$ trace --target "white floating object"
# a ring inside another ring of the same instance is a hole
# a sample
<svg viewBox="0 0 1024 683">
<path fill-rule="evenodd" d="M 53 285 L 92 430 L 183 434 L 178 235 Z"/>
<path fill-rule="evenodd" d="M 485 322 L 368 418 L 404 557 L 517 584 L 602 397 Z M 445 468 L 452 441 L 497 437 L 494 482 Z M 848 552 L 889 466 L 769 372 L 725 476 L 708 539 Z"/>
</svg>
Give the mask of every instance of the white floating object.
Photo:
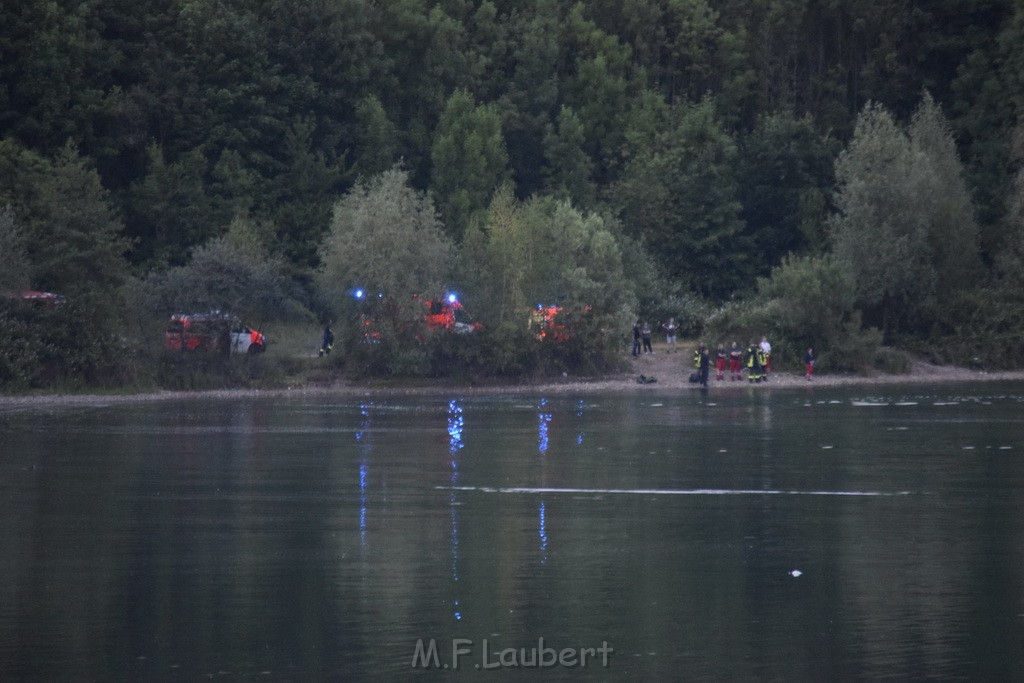
<svg viewBox="0 0 1024 683">
<path fill-rule="evenodd" d="M 665 404 L 661 403 L 654 403 L 650 404 L 650 407 L 661 407 Z"/>
<path fill-rule="evenodd" d="M 999 446 L 999 450 L 1008 450 L 1012 449 L 1012 446 L 1006 445 L 1002 446 Z"/>
<path fill-rule="evenodd" d="M 789 572 L 790 576 L 796 578 L 801 576 L 802 572 L 797 569 L 795 569 Z"/>
<path fill-rule="evenodd" d="M 719 449 L 718 452 L 721 453 L 726 453 L 727 451 L 727 449 Z"/>
<path fill-rule="evenodd" d="M 824 450 L 832 449 L 834 447 L 831 445 L 823 445 L 821 448 Z"/>
<path fill-rule="evenodd" d="M 974 450 L 975 448 L 975 446 L 965 446 L 961 448 L 964 450 Z"/>
</svg>

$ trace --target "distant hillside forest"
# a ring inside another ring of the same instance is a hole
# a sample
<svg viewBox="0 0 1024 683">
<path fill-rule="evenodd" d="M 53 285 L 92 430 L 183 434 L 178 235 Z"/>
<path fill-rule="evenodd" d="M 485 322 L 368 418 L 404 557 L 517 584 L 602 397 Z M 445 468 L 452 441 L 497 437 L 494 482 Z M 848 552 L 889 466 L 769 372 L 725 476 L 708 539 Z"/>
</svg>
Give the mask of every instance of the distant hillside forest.
<svg viewBox="0 0 1024 683">
<path fill-rule="evenodd" d="M 715 343 L 765 334 L 796 359 L 808 345 L 818 348 L 823 369 L 900 368 L 903 351 L 977 367 L 1024 366 L 1024 4 L 1011 0 L 592 0 L 587 2 L 430 0 L 37 0 L 0 4 L 0 345 L 0 389 L 123 386 L 162 382 L 151 368 L 164 366 L 161 325 L 172 312 L 222 309 L 271 327 L 332 325 L 338 338 L 337 370 L 358 374 L 515 376 L 608 370 L 622 359 L 632 321 L 678 319 L 686 335 Z M 423 334 L 416 305 L 454 289 L 483 328 L 457 338 Z M 541 339 L 527 325 L 529 309 L 560 305 L 573 329 L 559 341 Z M 65 302 L 56 306 L 22 298 L 25 289 L 60 293 Z M 348 295 L 356 288 L 378 295 L 373 312 Z"/>
</svg>

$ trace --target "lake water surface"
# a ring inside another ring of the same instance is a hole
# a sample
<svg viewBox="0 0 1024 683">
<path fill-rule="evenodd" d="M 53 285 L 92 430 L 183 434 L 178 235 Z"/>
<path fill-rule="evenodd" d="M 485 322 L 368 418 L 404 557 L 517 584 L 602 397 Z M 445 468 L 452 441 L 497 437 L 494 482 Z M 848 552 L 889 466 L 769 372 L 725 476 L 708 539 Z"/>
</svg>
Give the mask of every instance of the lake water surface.
<svg viewBox="0 0 1024 683">
<path fill-rule="evenodd" d="M 761 386 L 730 390 L 558 396 L 369 398 L 334 397 L 207 399 L 0 411 L 0 678 L 83 680 L 309 679 L 380 680 L 455 667 L 474 678 L 518 679 L 532 663 L 555 677 L 609 680 L 803 680 L 899 678 L 1024 680 L 1024 387 L 1005 383 L 962 386 L 785 390 Z"/>
</svg>

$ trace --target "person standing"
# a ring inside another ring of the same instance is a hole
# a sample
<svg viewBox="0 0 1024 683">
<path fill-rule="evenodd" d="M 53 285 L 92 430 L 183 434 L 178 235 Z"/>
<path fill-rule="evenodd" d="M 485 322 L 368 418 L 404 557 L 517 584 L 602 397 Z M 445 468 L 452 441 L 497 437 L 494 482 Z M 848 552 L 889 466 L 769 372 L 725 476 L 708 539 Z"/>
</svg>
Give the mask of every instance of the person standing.
<svg viewBox="0 0 1024 683">
<path fill-rule="evenodd" d="M 813 348 L 809 346 L 804 356 L 804 360 L 806 376 L 806 380 L 810 381 L 812 378 L 815 362 L 815 354 Z"/>
<path fill-rule="evenodd" d="M 641 331 L 642 336 L 643 348 L 644 353 L 653 353 L 652 344 L 652 330 L 649 322 L 644 321 Z"/>
<path fill-rule="evenodd" d="M 764 355 L 764 359 L 763 372 L 766 379 L 771 370 L 771 354 L 772 348 L 766 336 L 762 336 L 760 343 L 760 348 Z"/>
<path fill-rule="evenodd" d="M 760 357 L 762 352 L 758 344 L 751 340 L 750 344 L 746 352 L 746 360 L 748 383 L 760 383 L 762 379 L 762 367 L 760 363 Z"/>
<path fill-rule="evenodd" d="M 634 324 L 632 332 L 633 332 L 633 340 L 632 355 L 637 358 L 640 354 L 641 348 L 641 323 L 638 319 Z"/>
<path fill-rule="evenodd" d="M 720 381 L 724 380 L 724 375 L 728 357 L 723 344 L 719 344 L 717 351 L 715 362 L 716 368 L 716 381 Z"/>
<path fill-rule="evenodd" d="M 742 350 L 738 347 L 738 343 L 734 341 L 731 346 L 729 354 L 730 365 L 731 381 L 742 380 L 742 366 L 743 354 Z"/>
<path fill-rule="evenodd" d="M 319 351 L 319 356 L 329 355 L 332 349 L 333 349 L 334 337 L 333 333 L 329 325 L 325 325 L 323 331 L 322 344 Z"/>
<path fill-rule="evenodd" d="M 708 386 L 708 382 L 710 367 L 710 352 L 707 346 L 702 343 L 699 350 L 699 382 L 701 386 L 705 388 Z"/>
<path fill-rule="evenodd" d="M 676 349 L 676 333 L 678 329 L 678 325 L 671 316 L 666 324 L 661 325 L 665 329 L 666 339 L 666 343 L 668 347 L 667 353 L 674 353 Z"/>
</svg>

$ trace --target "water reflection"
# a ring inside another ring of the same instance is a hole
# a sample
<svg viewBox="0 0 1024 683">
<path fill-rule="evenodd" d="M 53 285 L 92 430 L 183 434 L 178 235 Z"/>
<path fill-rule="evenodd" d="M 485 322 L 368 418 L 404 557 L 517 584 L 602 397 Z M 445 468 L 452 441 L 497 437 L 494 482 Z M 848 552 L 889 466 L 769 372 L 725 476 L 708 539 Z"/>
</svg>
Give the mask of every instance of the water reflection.
<svg viewBox="0 0 1024 683">
<path fill-rule="evenodd" d="M 360 545 L 365 547 L 367 539 L 367 508 L 369 463 L 372 450 L 372 445 L 368 437 L 371 427 L 370 411 L 366 404 L 359 404 L 360 416 L 359 427 L 354 436 L 355 440 L 360 443 L 359 478 L 359 502 L 360 500 L 358 525 L 360 536 Z"/>
<path fill-rule="evenodd" d="M 464 445 L 463 440 L 464 421 L 462 404 L 461 400 L 451 400 L 448 405 L 447 431 L 449 438 L 448 448 L 450 459 L 450 484 L 451 488 L 449 500 L 451 577 L 453 594 L 452 603 L 452 612 L 455 620 L 462 620 L 462 609 L 460 601 L 459 576 L 459 514 L 458 510 L 459 460 L 459 454 Z"/>
<path fill-rule="evenodd" d="M 542 487 L 547 485 L 547 469 L 546 456 L 549 444 L 549 428 L 552 418 L 552 414 L 547 408 L 548 402 L 546 398 L 540 398 L 538 405 L 538 417 L 537 446 L 540 457 L 540 466 Z M 548 560 L 548 539 L 546 521 L 546 501 L 542 496 L 538 508 L 538 528 L 540 559 L 540 564 L 546 564 Z"/>
<path fill-rule="evenodd" d="M 616 649 L 609 670 L 563 671 L 606 680 L 858 680 L 874 678 L 1024 680 L 1024 416 L 1016 387 L 981 397 L 879 393 L 867 407 L 856 393 L 816 387 L 815 395 L 783 390 L 715 394 L 714 404 L 667 392 L 640 406 L 633 396 L 430 399 L 318 402 L 308 399 L 194 400 L 66 413 L 6 415 L 0 427 L 0 680 L 383 680 L 406 676 L 417 638 L 491 640 L 497 648 L 549 641 L 552 647 L 609 643 Z"/>
<path fill-rule="evenodd" d="M 577 401 L 576 417 L 579 418 L 578 423 L 578 431 L 576 439 L 577 445 L 582 445 L 584 438 L 584 428 L 583 424 L 584 408 L 584 401 L 581 399 Z"/>
</svg>

